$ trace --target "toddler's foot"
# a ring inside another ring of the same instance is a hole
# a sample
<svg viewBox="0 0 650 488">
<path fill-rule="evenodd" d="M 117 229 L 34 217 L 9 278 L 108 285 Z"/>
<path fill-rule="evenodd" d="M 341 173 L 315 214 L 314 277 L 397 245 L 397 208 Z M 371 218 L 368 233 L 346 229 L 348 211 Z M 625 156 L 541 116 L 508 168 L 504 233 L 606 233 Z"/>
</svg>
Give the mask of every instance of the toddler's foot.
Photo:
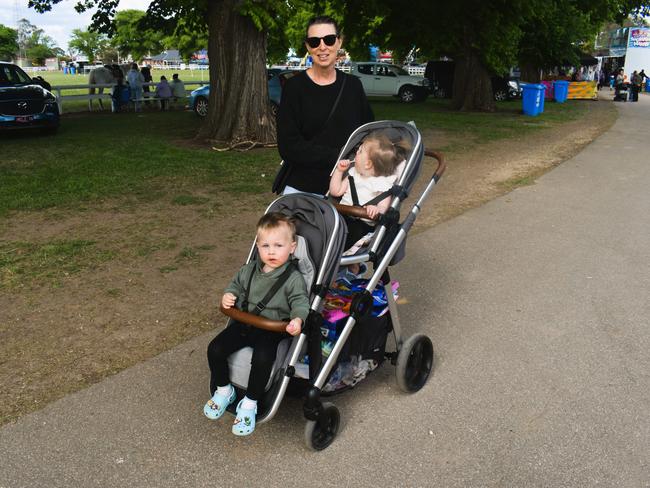
<svg viewBox="0 0 650 488">
<path fill-rule="evenodd" d="M 211 420 L 217 420 L 224 414 L 228 406 L 236 400 L 236 392 L 233 386 L 229 385 L 230 389 L 230 393 L 226 393 L 225 395 L 220 395 L 217 390 L 213 396 L 205 405 L 203 409 L 203 412 L 206 417 Z"/>
<path fill-rule="evenodd" d="M 254 431 L 257 411 L 256 404 L 251 408 L 244 408 L 245 401 L 248 400 L 248 406 L 253 405 L 250 404 L 251 400 L 244 398 L 239 403 L 236 410 L 236 417 L 232 429 L 232 433 L 238 436 L 245 436 L 249 435 Z"/>
</svg>

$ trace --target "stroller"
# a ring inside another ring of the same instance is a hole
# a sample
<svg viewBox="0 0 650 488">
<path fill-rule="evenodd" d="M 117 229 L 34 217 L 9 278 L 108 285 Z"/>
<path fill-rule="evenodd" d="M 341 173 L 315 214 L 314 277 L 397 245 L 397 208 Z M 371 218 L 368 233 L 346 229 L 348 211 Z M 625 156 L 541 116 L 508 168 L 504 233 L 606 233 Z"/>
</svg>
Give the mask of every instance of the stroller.
<svg viewBox="0 0 650 488">
<path fill-rule="evenodd" d="M 305 441 L 310 449 L 321 450 L 330 445 L 337 435 L 340 423 L 340 412 L 334 404 L 320 399 L 352 388 L 353 384 L 335 384 L 333 378 L 344 366 L 365 364 L 364 375 L 388 359 L 396 368 L 397 384 L 404 392 L 416 392 L 424 386 L 433 368 L 434 354 L 431 340 L 425 334 L 416 334 L 403 341 L 389 269 L 404 257 L 406 238 L 420 211 L 423 203 L 444 172 L 445 165 L 441 154 L 424 151 L 420 135 L 415 126 L 395 121 L 379 121 L 360 126 L 349 138 L 338 159 L 344 159 L 352 155 L 365 136 L 373 130 L 382 130 L 393 140 L 405 139 L 411 142 L 412 149 L 396 182 L 390 192 L 393 198 L 390 207 L 377 223 L 370 242 L 350 256 L 343 256 L 347 230 L 342 214 L 368 218 L 364 208 L 340 205 L 316 196 L 301 193 L 282 196 L 271 203 L 266 212 L 283 212 L 296 220 L 297 248 L 294 254 L 310 294 L 310 312 L 300 335 L 281 341 L 264 396 L 259 400 L 256 423 L 261 424 L 273 418 L 285 394 L 293 393 L 304 397 L 303 413 L 306 418 Z M 348 316 L 339 322 L 336 341 L 330 351 L 323 353 L 323 310 L 326 296 L 339 267 L 355 263 L 372 264 L 372 273 L 364 287 L 353 291 Z M 438 165 L 430 181 L 404 219 L 400 223 L 400 209 L 417 179 L 424 155 L 437 159 Z M 231 380 L 240 399 L 247 386 L 252 348 L 243 348 L 228 358 Z M 271 320 L 233 308 L 220 310 L 231 319 L 263 329 L 284 332 L 286 323 Z M 381 317 L 371 314 L 377 290 L 384 292 L 387 306 Z M 395 351 L 385 351 L 389 332 L 395 337 Z M 254 242 L 247 260 L 258 259 Z M 234 414 L 236 401 L 227 408 Z"/>
<path fill-rule="evenodd" d="M 613 101 L 622 101 L 624 102 L 628 100 L 629 83 L 620 83 L 616 85 L 615 90 Z"/>
</svg>

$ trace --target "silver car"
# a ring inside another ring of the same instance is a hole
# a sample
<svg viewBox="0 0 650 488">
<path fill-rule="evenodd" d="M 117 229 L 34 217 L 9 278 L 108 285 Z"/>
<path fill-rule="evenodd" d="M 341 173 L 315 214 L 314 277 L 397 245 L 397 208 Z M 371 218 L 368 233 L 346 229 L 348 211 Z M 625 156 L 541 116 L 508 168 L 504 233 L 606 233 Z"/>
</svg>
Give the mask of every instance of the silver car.
<svg viewBox="0 0 650 488">
<path fill-rule="evenodd" d="M 412 76 L 405 70 L 395 65 L 375 62 L 360 62 L 356 63 L 352 63 L 350 73 L 361 80 L 366 95 L 371 96 L 393 96 L 398 97 L 402 102 L 409 103 L 425 100 L 429 93 L 428 85 L 429 83 L 428 79 L 420 76 Z"/>
</svg>

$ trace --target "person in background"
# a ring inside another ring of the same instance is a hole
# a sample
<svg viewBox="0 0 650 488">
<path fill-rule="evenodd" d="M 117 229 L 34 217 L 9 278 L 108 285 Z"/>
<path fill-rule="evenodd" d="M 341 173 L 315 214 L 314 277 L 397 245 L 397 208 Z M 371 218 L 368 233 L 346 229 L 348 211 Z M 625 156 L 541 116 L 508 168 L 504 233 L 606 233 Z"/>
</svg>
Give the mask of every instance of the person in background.
<svg viewBox="0 0 650 488">
<path fill-rule="evenodd" d="M 630 101 L 634 102 L 638 102 L 638 94 L 641 88 L 641 78 L 638 72 L 634 70 L 631 76 L 630 83 L 631 81 L 630 87 L 631 91 L 630 96 Z"/>
<path fill-rule="evenodd" d="M 164 111 L 169 109 L 169 102 L 173 95 L 171 87 L 167 81 L 166 77 L 163 75 L 160 79 L 160 83 L 158 83 L 156 87 L 155 96 L 160 99 L 161 110 Z"/>
<path fill-rule="evenodd" d="M 360 126 L 375 119 L 359 79 L 335 69 L 337 54 L 341 48 L 342 40 L 336 21 L 329 17 L 313 17 L 306 28 L 305 45 L 313 61 L 312 66 L 287 80 L 283 89 L 277 122 L 278 150 L 285 164 L 289 164 L 289 172 L 284 190 L 284 194 L 300 191 L 323 195 L 327 192 L 329 185 L 329 176 L 337 161 L 339 152 L 353 131 Z"/>
<path fill-rule="evenodd" d="M 173 96 L 173 105 L 175 106 L 179 104 L 179 102 L 183 105 L 186 97 L 186 92 L 184 84 L 179 78 L 179 76 L 177 73 L 173 73 L 171 85 Z"/>
<path fill-rule="evenodd" d="M 126 78 L 129 85 L 131 99 L 134 105 L 134 110 L 139 113 L 140 110 L 140 102 L 143 97 L 143 84 L 145 81 L 143 76 L 138 67 L 137 63 L 131 63 L 131 67 L 127 74 Z"/>
<path fill-rule="evenodd" d="M 145 83 L 151 83 L 153 80 L 151 73 L 151 66 L 144 66 L 140 69 Z M 146 100 L 150 95 L 151 89 L 149 84 L 143 86 L 143 96 L 145 99 L 145 105 L 149 106 L 150 102 Z"/>
</svg>

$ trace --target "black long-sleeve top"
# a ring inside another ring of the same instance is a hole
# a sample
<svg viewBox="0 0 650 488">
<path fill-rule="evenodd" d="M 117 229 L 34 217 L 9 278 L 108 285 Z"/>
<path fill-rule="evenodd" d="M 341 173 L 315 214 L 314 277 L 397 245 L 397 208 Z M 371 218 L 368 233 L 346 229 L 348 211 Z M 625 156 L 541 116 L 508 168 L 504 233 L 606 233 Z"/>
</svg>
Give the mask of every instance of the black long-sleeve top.
<svg viewBox="0 0 650 488">
<path fill-rule="evenodd" d="M 329 175 L 335 164 L 340 151 L 353 131 L 361 125 L 374 120 L 374 115 L 365 95 L 360 79 L 337 70 L 336 82 L 322 86 L 313 82 L 306 72 L 302 72 L 288 80 L 283 88 L 277 123 L 277 136 L 279 153 L 283 160 L 292 165 L 287 184 L 301 191 L 325 194 L 329 186 Z M 345 76 L 347 79 L 337 107 L 326 127 L 323 127 L 339 92 Z"/>
</svg>

